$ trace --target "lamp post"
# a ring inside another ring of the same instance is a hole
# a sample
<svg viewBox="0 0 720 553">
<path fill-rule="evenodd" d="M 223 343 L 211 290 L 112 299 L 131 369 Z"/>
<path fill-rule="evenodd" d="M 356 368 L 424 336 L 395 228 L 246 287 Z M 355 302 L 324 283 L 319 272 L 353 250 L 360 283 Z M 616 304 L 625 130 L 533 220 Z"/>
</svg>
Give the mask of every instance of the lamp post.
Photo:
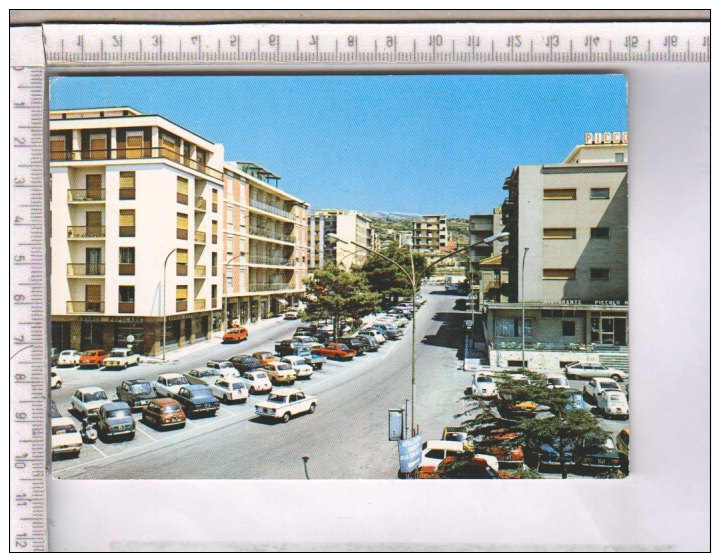
<svg viewBox="0 0 720 553">
<path fill-rule="evenodd" d="M 525 247 L 522 261 L 521 274 L 521 325 L 522 347 L 522 367 L 525 368 L 525 323 L 525 307 L 524 284 L 525 259 L 530 247 Z"/>
<path fill-rule="evenodd" d="M 416 319 L 415 315 L 416 301 L 416 289 L 417 279 L 419 279 L 433 267 L 445 259 L 464 252 L 478 245 L 484 244 L 488 244 L 497 240 L 506 240 L 510 233 L 502 232 L 491 236 L 441 257 L 430 264 L 419 274 L 415 274 L 412 243 L 409 243 L 410 251 L 411 272 L 409 272 L 397 262 L 385 255 L 373 249 L 353 241 L 346 240 L 330 232 L 327 236 L 333 239 L 344 243 L 348 243 L 361 248 L 384 259 L 397 267 L 408 280 L 412 288 L 412 368 L 411 407 L 410 411 L 411 415 L 411 430 L 413 437 L 416 431 L 415 422 L 416 371 Z"/>
<path fill-rule="evenodd" d="M 164 262 L 163 275 L 163 302 L 162 300 L 163 308 L 163 335 L 162 356 L 162 360 L 165 361 L 166 337 L 166 268 L 169 258 L 173 253 L 177 251 L 176 247 L 167 254 Z"/>
<path fill-rule="evenodd" d="M 238 258 L 244 254 L 240 253 L 229 260 L 224 264 L 223 279 L 223 334 L 227 333 L 227 279 L 226 274 L 228 265 Z"/>
</svg>

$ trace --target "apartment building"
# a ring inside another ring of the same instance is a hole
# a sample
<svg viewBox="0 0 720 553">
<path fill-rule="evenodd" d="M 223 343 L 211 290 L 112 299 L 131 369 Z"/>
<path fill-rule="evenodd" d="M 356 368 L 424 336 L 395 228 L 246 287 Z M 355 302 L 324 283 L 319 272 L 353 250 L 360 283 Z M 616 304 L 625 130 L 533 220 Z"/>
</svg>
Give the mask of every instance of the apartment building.
<svg viewBox="0 0 720 553">
<path fill-rule="evenodd" d="M 368 251 L 349 242 L 353 242 L 375 250 L 378 242 L 372 220 L 356 211 L 336 209 L 313 210 L 310 217 L 310 267 L 322 267 L 326 260 L 332 261 L 336 266 L 348 271 L 352 265 L 362 265 L 368 256 Z M 335 234 L 347 242 L 337 241 L 327 238 L 329 234 Z"/>
<path fill-rule="evenodd" d="M 479 244 L 471 247 L 467 252 L 466 276 L 472 283 L 479 304 L 489 301 L 501 302 L 502 294 L 502 285 L 508 282 L 507 269 L 501 266 L 501 256 L 503 243 L 499 241 L 494 241 L 489 244 Z M 491 214 L 470 214 L 469 219 L 469 244 L 475 244 L 503 231 L 502 207 L 496 207 Z"/>
<path fill-rule="evenodd" d="M 416 219 L 412 221 L 413 228 L 412 233 L 413 246 L 415 250 L 422 251 L 436 252 L 447 246 L 448 238 L 447 219 L 446 215 L 423 215 L 422 219 Z"/>
<path fill-rule="evenodd" d="M 517 166 L 505 180 L 504 188 L 509 193 L 501 209 L 505 230 L 510 233 L 509 242 L 503 249 L 502 260 L 508 272 L 507 292 L 509 303 L 488 304 L 487 337 L 492 344 L 490 362 L 502 366 L 521 364 L 518 350 L 522 334 L 521 308 L 525 306 L 526 363 L 532 368 L 559 367 L 588 357 L 618 366 L 627 366 L 628 325 L 627 164 L 627 133 L 588 133 L 583 144 L 576 146 L 563 163 Z"/>
<path fill-rule="evenodd" d="M 305 291 L 302 280 L 307 276 L 310 259 L 308 237 L 308 205 L 301 200 L 279 189 L 277 185 L 280 177 L 251 161 L 225 162 L 224 169 L 225 187 L 223 193 L 223 241 L 222 262 L 224 269 L 224 287 L 226 319 L 225 325 L 244 324 L 282 312 L 284 308 L 297 302 L 297 296 Z"/>
<path fill-rule="evenodd" d="M 217 272 L 220 249 L 218 226 L 222 218 L 220 198 L 223 190 L 223 147 L 156 114 L 144 114 L 127 107 L 51 111 L 50 115 L 51 317 L 53 347 L 81 349 L 130 345 L 138 352 L 154 355 L 164 346 L 171 349 L 211 337 L 213 312 L 219 310 L 220 276 Z"/>
</svg>

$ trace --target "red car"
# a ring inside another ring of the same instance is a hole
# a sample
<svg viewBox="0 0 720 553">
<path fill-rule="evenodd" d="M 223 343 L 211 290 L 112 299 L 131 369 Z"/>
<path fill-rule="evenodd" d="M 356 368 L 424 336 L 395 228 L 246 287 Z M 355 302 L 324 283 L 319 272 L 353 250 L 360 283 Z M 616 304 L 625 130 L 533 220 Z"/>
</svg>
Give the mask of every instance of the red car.
<svg viewBox="0 0 720 553">
<path fill-rule="evenodd" d="M 108 353 L 104 350 L 98 349 L 92 349 L 94 350 L 89 350 L 82 353 L 79 360 L 79 365 L 82 367 L 87 367 L 91 366 L 97 368 L 104 364 L 104 359 L 108 357 Z"/>
<path fill-rule="evenodd" d="M 266 365 L 270 363 L 275 361 L 279 361 L 279 359 L 275 357 L 275 353 L 267 351 L 260 351 L 252 353 L 252 356 L 256 358 L 262 365 Z"/>
<path fill-rule="evenodd" d="M 329 359 L 344 360 L 352 359 L 356 356 L 356 352 L 350 349 L 347 345 L 340 343 L 329 343 L 328 345 L 315 348 L 312 351 Z"/>
<path fill-rule="evenodd" d="M 228 330 L 223 336 L 223 343 L 237 343 L 248 338 L 248 332 L 246 328 L 242 327 L 236 327 Z"/>
<path fill-rule="evenodd" d="M 487 452 L 497 458 L 501 465 L 521 468 L 524 463 L 524 452 L 522 447 L 518 445 L 514 446 L 507 445 L 505 441 L 514 439 L 518 436 L 513 433 L 496 433 L 493 437 L 495 444 L 488 448 Z"/>
</svg>

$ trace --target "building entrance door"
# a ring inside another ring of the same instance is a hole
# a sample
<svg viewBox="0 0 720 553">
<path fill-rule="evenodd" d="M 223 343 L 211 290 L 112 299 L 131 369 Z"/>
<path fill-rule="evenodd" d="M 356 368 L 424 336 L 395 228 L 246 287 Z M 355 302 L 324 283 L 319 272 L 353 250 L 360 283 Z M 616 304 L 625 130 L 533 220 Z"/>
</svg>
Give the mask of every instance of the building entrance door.
<svg viewBox="0 0 720 553">
<path fill-rule="evenodd" d="M 591 317 L 591 339 L 593 343 L 597 343 L 605 345 L 627 346 L 627 317 L 623 315 L 607 314 L 604 313 L 598 317 Z"/>
</svg>

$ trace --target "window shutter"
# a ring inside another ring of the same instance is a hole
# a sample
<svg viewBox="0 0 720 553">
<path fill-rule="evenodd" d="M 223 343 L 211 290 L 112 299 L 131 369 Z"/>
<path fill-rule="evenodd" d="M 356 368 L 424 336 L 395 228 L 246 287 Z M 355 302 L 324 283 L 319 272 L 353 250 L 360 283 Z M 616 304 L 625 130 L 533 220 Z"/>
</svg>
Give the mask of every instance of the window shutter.
<svg viewBox="0 0 720 553">
<path fill-rule="evenodd" d="M 544 191 L 544 199 L 549 200 L 576 200 L 576 189 L 572 188 L 556 189 L 550 189 L 546 188 Z"/>
<path fill-rule="evenodd" d="M 135 171 L 125 171 L 120 173 L 120 183 L 119 185 L 121 189 L 130 189 L 135 188 Z"/>
<path fill-rule="evenodd" d="M 178 249 L 177 252 L 177 263 L 180 264 L 187 264 L 188 262 L 188 251 L 184 249 Z"/>
<path fill-rule="evenodd" d="M 143 135 L 138 134 L 136 135 L 128 135 L 126 139 L 127 144 L 126 157 L 129 158 L 139 158 L 143 157 Z"/>
<path fill-rule="evenodd" d="M 120 210 L 120 216 L 119 220 L 120 222 L 120 226 L 135 226 L 135 210 Z"/>
<path fill-rule="evenodd" d="M 188 294 L 187 286 L 185 285 L 178 285 L 176 288 L 176 300 L 187 300 Z"/>
<path fill-rule="evenodd" d="M 188 193 L 188 181 L 187 179 L 182 177 L 178 177 L 177 180 L 177 191 L 179 194 L 183 194 L 187 195 Z"/>
<path fill-rule="evenodd" d="M 178 213 L 177 216 L 177 227 L 178 229 L 187 230 L 188 228 L 188 216 L 185 214 Z"/>
</svg>

